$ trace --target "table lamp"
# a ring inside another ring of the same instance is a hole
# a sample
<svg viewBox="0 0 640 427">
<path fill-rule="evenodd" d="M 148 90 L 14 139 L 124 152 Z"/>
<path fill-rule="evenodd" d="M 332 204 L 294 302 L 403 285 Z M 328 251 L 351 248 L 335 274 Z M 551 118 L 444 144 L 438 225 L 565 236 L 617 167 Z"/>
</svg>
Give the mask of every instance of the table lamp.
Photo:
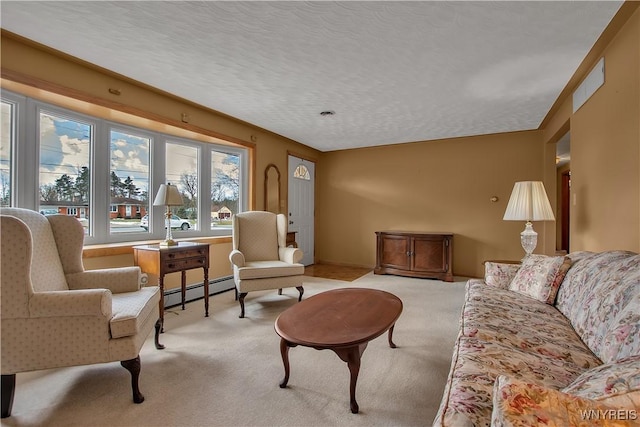
<svg viewBox="0 0 640 427">
<path fill-rule="evenodd" d="M 533 252 L 537 245 L 537 239 L 538 233 L 534 231 L 531 221 L 538 221 L 555 220 L 543 183 L 540 181 L 524 181 L 515 183 L 509 202 L 502 220 L 526 221 L 525 229 L 521 234 L 521 244 L 526 253 L 525 258 L 529 256 Z"/>
<path fill-rule="evenodd" d="M 183 204 L 182 198 L 179 191 L 176 186 L 169 183 L 165 184 L 161 184 L 154 200 L 153 206 L 166 206 L 166 216 L 165 220 L 166 228 L 166 235 L 165 240 L 160 243 L 160 246 L 174 246 L 178 244 L 172 237 L 171 220 L 172 215 L 171 206 L 179 206 Z"/>
</svg>

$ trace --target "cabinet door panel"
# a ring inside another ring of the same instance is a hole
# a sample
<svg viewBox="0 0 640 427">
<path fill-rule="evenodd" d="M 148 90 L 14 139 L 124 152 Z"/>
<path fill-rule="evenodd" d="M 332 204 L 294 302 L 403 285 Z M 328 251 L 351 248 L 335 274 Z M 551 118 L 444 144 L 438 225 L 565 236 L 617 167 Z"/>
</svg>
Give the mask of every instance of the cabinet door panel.
<svg viewBox="0 0 640 427">
<path fill-rule="evenodd" d="M 438 238 L 433 239 L 416 237 L 413 241 L 414 246 L 412 250 L 413 256 L 413 265 L 412 269 L 416 271 L 435 272 L 446 272 L 448 269 L 447 248 L 445 247 L 446 239 Z"/>
<path fill-rule="evenodd" d="M 404 269 L 410 269 L 411 265 L 410 266 L 411 257 L 407 254 L 410 250 L 410 238 L 399 236 L 385 236 L 387 235 L 381 237 L 381 242 L 382 247 L 381 252 L 381 266 L 386 267 Z"/>
</svg>

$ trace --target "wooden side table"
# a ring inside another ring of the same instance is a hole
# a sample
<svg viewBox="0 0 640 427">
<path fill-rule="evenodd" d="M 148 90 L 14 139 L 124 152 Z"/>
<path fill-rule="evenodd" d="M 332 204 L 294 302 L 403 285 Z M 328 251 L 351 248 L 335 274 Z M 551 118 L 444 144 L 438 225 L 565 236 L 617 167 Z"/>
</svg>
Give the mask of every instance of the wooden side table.
<svg viewBox="0 0 640 427">
<path fill-rule="evenodd" d="M 181 272 L 181 295 L 182 309 L 185 310 L 186 278 L 186 271 L 191 269 L 204 268 L 204 293 L 205 317 L 208 317 L 209 301 L 209 282 L 208 278 L 209 256 L 209 243 L 179 242 L 177 246 L 162 247 L 157 244 L 134 246 L 134 263 L 145 273 L 157 275 L 159 279 L 160 295 L 160 320 L 163 326 L 164 320 L 164 276 L 169 273 Z"/>
<path fill-rule="evenodd" d="M 296 231 L 291 231 L 293 232 L 287 232 L 286 239 L 286 245 L 287 247 L 291 246 L 295 248 L 299 247 L 298 246 L 296 240 Z"/>
</svg>

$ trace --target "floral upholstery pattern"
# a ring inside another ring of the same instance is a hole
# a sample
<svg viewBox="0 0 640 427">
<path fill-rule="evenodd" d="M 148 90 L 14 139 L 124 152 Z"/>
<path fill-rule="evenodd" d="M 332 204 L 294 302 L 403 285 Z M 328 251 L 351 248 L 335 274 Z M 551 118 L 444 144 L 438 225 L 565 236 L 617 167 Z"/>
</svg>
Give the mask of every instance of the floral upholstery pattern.
<svg viewBox="0 0 640 427">
<path fill-rule="evenodd" d="M 503 289 L 507 289 L 520 267 L 520 264 L 511 264 L 488 261 L 484 263 L 485 271 L 485 281 L 487 285 L 497 287 Z"/>
<path fill-rule="evenodd" d="M 581 259 L 568 272 L 558 292 L 556 306 L 569 320 L 580 337 L 595 354 L 605 363 L 640 354 L 640 255 L 632 252 L 622 251 L 610 251 L 601 253 L 580 253 L 576 255 Z"/>
<path fill-rule="evenodd" d="M 591 399 L 609 398 L 609 397 L 632 394 L 637 398 L 636 403 L 640 409 L 640 355 L 627 358 L 614 363 L 600 365 L 582 374 L 561 391 L 571 394 Z"/>
<path fill-rule="evenodd" d="M 502 375 L 496 379 L 493 397 L 492 426 L 499 427 L 527 427 L 540 425 L 561 427 L 568 426 L 637 426 L 640 419 L 637 406 L 630 400 L 617 400 L 614 404 L 609 400 L 594 400 L 568 394 L 538 384 L 522 381 Z"/>
<path fill-rule="evenodd" d="M 550 257 L 542 255 L 532 255 L 525 258 L 520 268 L 517 272 L 514 278 L 510 283 L 508 288 L 512 291 L 518 292 L 548 304 L 553 304 L 559 287 L 571 265 L 571 259 L 568 257 Z"/>
<path fill-rule="evenodd" d="M 640 375 L 640 332 L 640 306 L 636 305 L 640 296 L 638 265 L 640 255 L 629 252 L 606 252 L 599 254 L 582 252 L 569 255 L 570 262 L 561 257 L 561 265 L 571 265 L 559 287 L 556 306 L 508 289 L 487 285 L 486 280 L 473 279 L 468 281 L 459 334 L 455 345 L 450 371 L 434 426 L 490 426 L 495 411 L 494 386 L 501 375 L 506 375 L 513 380 L 550 391 L 566 399 L 571 410 L 577 410 L 588 403 L 607 407 L 620 405 L 614 398 L 612 389 L 622 390 L 623 385 L 635 393 L 636 375 Z M 569 411 L 552 406 L 544 413 L 551 417 L 548 425 L 569 425 Z M 512 419 L 502 414 L 496 425 L 531 425 L 531 418 Z M 624 393 L 624 403 L 633 402 L 636 394 Z M 596 395 L 594 390 L 604 389 L 610 390 L 607 395 Z M 608 275 L 599 274 L 598 268 L 606 268 Z M 584 339 L 599 336 L 601 341 Z M 613 334 L 606 335 L 601 328 Z"/>
</svg>

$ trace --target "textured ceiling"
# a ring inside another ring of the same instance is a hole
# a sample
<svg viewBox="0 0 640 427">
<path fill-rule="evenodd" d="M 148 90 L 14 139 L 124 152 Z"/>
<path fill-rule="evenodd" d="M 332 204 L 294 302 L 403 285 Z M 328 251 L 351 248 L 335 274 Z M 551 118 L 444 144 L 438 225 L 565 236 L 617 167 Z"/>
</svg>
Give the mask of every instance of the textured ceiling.
<svg viewBox="0 0 640 427">
<path fill-rule="evenodd" d="M 618 1 L 468 2 L 403 1 L 281 2 L 205 2 L 5 1 L 1 3 L 1 27 L 10 31 L 118 73 L 324 151 L 463 136 L 536 129 L 571 76 L 623 2 Z M 324 110 L 335 111 L 334 115 L 320 116 Z"/>
</svg>

